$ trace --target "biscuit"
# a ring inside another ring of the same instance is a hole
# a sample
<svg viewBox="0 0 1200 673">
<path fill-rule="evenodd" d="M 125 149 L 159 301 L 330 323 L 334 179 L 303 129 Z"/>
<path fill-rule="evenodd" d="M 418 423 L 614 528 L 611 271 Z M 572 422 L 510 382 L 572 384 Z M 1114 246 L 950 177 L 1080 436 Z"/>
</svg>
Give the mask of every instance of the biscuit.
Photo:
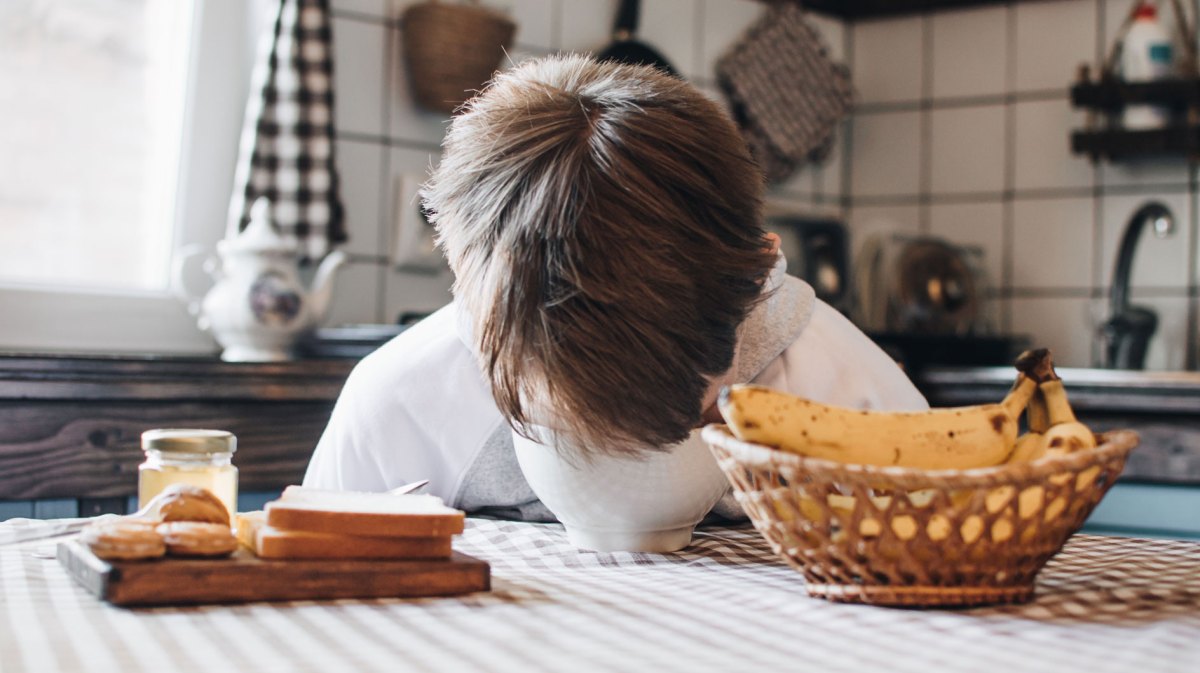
<svg viewBox="0 0 1200 673">
<path fill-rule="evenodd" d="M 223 502 L 206 489 L 186 484 L 171 484 L 156 497 L 158 501 L 157 510 L 159 519 L 164 522 L 183 521 L 205 522 L 222 524 L 228 527 L 230 523 L 230 515 Z"/>
<path fill-rule="evenodd" d="M 163 536 L 158 533 L 153 522 L 140 521 L 128 520 L 96 522 L 82 530 L 80 539 L 97 557 L 107 560 L 137 560 L 158 558 L 163 556 L 166 551 Z"/>
<path fill-rule="evenodd" d="M 215 523 L 184 521 L 159 524 L 157 531 L 163 538 L 169 555 L 215 557 L 228 555 L 237 549 L 239 543 L 229 526 Z"/>
</svg>

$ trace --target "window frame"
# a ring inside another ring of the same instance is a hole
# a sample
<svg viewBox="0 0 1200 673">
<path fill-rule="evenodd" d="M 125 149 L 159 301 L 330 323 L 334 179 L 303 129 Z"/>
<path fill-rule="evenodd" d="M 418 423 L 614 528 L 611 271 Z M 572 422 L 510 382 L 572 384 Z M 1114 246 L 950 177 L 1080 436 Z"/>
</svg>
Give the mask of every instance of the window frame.
<svg viewBox="0 0 1200 673">
<path fill-rule="evenodd" d="M 237 0 L 195 0 L 184 107 L 176 194 L 172 259 L 177 262 L 184 250 L 197 247 L 211 250 L 224 234 L 256 45 L 266 3 Z M 0 352 L 35 352 L 203 354 L 217 351 L 214 339 L 199 329 L 180 296 L 179 280 L 173 276 L 166 291 L 102 290 L 0 285 Z"/>
</svg>

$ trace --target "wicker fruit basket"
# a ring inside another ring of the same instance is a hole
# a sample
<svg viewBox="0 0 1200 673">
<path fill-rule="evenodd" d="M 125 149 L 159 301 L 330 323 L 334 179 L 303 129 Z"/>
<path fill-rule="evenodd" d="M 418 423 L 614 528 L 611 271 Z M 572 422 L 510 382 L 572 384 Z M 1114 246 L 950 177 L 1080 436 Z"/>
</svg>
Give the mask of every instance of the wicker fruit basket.
<svg viewBox="0 0 1200 673">
<path fill-rule="evenodd" d="M 1130 430 L 1101 434 L 1098 448 L 1034 462 L 960 471 L 850 465 L 801 456 L 737 440 L 723 424 L 707 426 L 702 433 L 734 489 L 735 497 L 777 554 L 805 575 L 808 594 L 836 601 L 901 606 L 965 606 L 1026 601 L 1033 597 L 1035 575 L 1079 528 L 1117 478 L 1139 437 Z"/>
</svg>

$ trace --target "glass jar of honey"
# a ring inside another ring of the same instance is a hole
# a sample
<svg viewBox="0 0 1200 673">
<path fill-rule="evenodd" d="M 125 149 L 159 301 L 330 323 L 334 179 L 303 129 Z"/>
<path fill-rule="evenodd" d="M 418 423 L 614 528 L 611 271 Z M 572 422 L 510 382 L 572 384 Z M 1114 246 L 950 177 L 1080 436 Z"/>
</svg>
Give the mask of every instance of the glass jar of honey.
<svg viewBox="0 0 1200 673">
<path fill-rule="evenodd" d="M 170 485 L 180 483 L 194 485 L 208 490 L 224 503 L 232 518 L 237 510 L 238 470 L 232 463 L 232 455 L 236 450 L 236 437 L 227 431 L 203 429 L 153 429 L 141 434 L 141 445 L 146 457 L 139 467 L 139 509 Z"/>
</svg>

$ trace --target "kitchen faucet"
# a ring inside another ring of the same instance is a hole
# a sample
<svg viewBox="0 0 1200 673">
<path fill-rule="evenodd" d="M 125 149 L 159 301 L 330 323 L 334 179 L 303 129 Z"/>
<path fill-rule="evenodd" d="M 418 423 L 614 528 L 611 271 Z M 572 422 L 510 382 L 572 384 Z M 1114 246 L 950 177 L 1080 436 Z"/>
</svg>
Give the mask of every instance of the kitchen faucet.
<svg viewBox="0 0 1200 673">
<path fill-rule="evenodd" d="M 1163 238 L 1174 232 L 1174 216 L 1168 208 L 1159 202 L 1149 202 L 1140 207 L 1128 221 L 1119 248 L 1111 286 L 1110 303 L 1111 316 L 1101 328 L 1106 342 L 1104 365 L 1109 368 L 1130 369 L 1143 369 L 1148 344 L 1157 327 L 1158 319 L 1154 311 L 1144 307 L 1129 305 L 1129 290 L 1133 259 L 1140 233 L 1147 222 L 1151 222 L 1156 237 Z"/>
</svg>

